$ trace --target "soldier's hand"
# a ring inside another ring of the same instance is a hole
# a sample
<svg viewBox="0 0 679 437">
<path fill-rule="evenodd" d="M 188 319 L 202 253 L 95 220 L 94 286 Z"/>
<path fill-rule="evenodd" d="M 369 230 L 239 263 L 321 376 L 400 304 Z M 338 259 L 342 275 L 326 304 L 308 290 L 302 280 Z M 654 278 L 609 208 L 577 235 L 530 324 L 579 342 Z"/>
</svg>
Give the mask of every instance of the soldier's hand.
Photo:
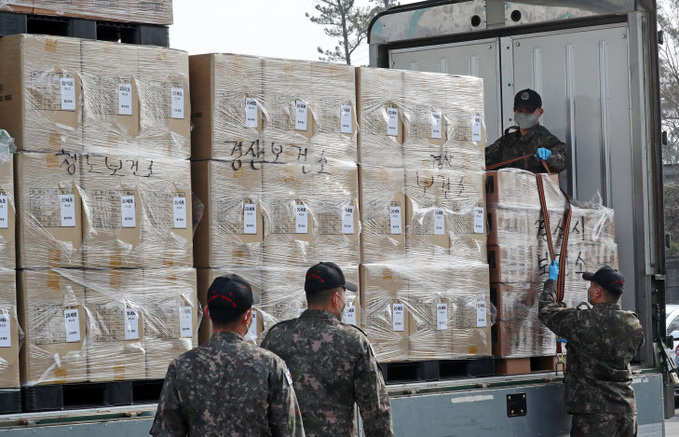
<svg viewBox="0 0 679 437">
<path fill-rule="evenodd" d="M 555 282 L 558 278 L 559 274 L 559 265 L 557 261 L 552 261 L 552 262 L 549 267 L 549 279 L 555 280 Z"/>
<path fill-rule="evenodd" d="M 536 158 L 538 158 L 544 160 L 548 160 L 552 153 L 549 149 L 543 148 L 538 148 L 537 151 Z"/>
</svg>

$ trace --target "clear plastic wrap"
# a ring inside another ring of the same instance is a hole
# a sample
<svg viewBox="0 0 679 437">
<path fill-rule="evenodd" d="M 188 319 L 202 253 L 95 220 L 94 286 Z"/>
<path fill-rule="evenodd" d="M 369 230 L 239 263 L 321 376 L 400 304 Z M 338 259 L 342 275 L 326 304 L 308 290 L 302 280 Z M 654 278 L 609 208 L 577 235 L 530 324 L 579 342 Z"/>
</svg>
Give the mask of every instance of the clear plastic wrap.
<svg viewBox="0 0 679 437">
<path fill-rule="evenodd" d="M 236 161 L 239 165 L 257 167 L 266 163 L 296 163 L 310 165 L 336 161 L 356 162 L 356 110 L 355 71 L 353 67 L 336 64 L 261 58 L 229 54 L 194 55 L 190 58 L 194 116 L 193 159 L 216 159 Z"/>
<path fill-rule="evenodd" d="M 16 388 L 20 387 L 20 377 L 19 354 L 24 335 L 19 323 L 16 294 L 16 271 L 8 269 L 0 269 L 0 381 L 0 388 Z"/>
<path fill-rule="evenodd" d="M 16 154 L 16 173 L 18 206 L 19 268 L 71 267 L 192 267 L 192 216 L 190 180 L 190 162 L 181 159 L 65 153 L 22 153 Z"/>
<path fill-rule="evenodd" d="M 489 210 L 488 258 L 490 266 L 491 296 L 498 312 L 498 321 L 494 331 L 493 353 L 506 358 L 555 355 L 556 351 L 555 335 L 538 320 L 538 297 L 548 276 L 550 258 L 545 227 L 542 218 L 535 174 L 521 170 L 509 169 L 487 173 L 487 187 Z M 587 300 L 587 283 L 581 279 L 583 271 L 595 271 L 603 265 L 618 266 L 618 258 L 614 227 L 614 212 L 595 199 L 589 202 L 571 201 L 572 211 L 568 242 L 566 263 L 560 267 L 565 274 L 564 302 L 571 308 Z M 544 187 L 555 254 L 557 258 L 562 249 L 565 216 L 567 204 L 565 196 L 551 179 L 543 175 Z"/>
<path fill-rule="evenodd" d="M 14 185 L 14 174 L 13 167 L 14 155 L 13 157 L 14 145 L 13 140 L 6 131 L 0 129 L 0 269 L 14 269 L 16 266 L 16 237 L 15 233 L 16 219 L 16 211 Z"/>
<path fill-rule="evenodd" d="M 450 168 L 482 171 L 485 167 L 484 143 L 483 80 L 473 77 L 383 69 L 359 68 L 357 74 L 360 134 L 359 159 L 360 164 L 381 167 L 404 168 Z"/>
<path fill-rule="evenodd" d="M 5 0 L 0 3 L 0 10 L 5 2 L 15 11 L 14 4 L 20 5 L 29 4 L 33 7 L 28 10 L 22 8 L 21 12 L 27 12 L 42 15 L 52 15 L 101 20 L 169 25 L 173 23 L 173 17 L 172 0 L 33 0 L 29 1 L 21 0 Z"/>
<path fill-rule="evenodd" d="M 22 384 L 26 385 L 113 381 L 163 378 L 171 361 L 197 345 L 199 323 L 203 313 L 197 302 L 195 269 L 189 268 L 169 269 L 84 270 L 76 269 L 25 270 L 19 272 L 20 320 L 26 332 L 26 341 L 21 353 Z"/>
<path fill-rule="evenodd" d="M 3 38 L 0 43 L 0 79 L 4 85 L 0 95 L 0 116 L 6 129 L 15 137 L 18 149 L 22 151 L 54 152 L 58 151 L 112 154 L 126 154 L 186 158 L 190 157 L 190 104 L 188 72 L 188 56 L 186 52 L 159 47 L 129 45 L 106 42 L 37 35 L 18 35 Z"/>
<path fill-rule="evenodd" d="M 33 13 L 33 4 L 34 0 L 0 0 L 0 11 L 6 11 L 20 13 Z"/>
</svg>

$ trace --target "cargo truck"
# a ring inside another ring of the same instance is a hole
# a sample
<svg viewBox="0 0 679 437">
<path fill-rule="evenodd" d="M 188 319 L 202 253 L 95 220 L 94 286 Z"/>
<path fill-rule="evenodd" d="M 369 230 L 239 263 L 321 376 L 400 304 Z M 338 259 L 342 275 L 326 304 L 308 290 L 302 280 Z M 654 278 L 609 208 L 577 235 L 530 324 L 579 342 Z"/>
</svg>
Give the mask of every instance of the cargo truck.
<svg viewBox="0 0 679 437">
<path fill-rule="evenodd" d="M 370 66 L 479 76 L 484 79 L 486 137 L 491 141 L 512 125 L 514 92 L 530 86 L 544 97 L 543 123 L 569 146 L 572 164 L 560 177 L 561 186 L 572 197 L 588 199 L 599 192 L 604 205 L 615 209 L 620 266 L 628 281 L 622 307 L 636 311 L 647 335 L 646 344 L 633 363 L 640 435 L 665 435 L 663 419 L 673 415 L 673 382 L 665 354 L 664 275 L 665 274 L 660 105 L 655 1 L 651 0 L 525 0 L 508 2 L 497 0 L 445 0 L 416 3 L 390 9 L 373 18 L 369 30 Z M 552 372 L 389 385 L 395 434 L 399 436 L 426 435 L 521 436 L 568 435 L 571 419 L 562 411 L 563 375 Z M 85 435 L 114 436 L 147 436 L 155 410 L 155 405 L 0 416 L 0 434 L 11 436 Z"/>
</svg>

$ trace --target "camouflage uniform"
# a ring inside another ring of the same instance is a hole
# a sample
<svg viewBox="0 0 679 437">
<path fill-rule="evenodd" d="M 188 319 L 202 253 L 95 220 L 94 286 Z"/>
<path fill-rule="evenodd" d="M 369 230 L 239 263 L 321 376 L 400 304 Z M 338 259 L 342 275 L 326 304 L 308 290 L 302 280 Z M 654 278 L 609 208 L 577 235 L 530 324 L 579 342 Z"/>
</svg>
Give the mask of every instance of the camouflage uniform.
<svg viewBox="0 0 679 437">
<path fill-rule="evenodd" d="M 284 359 L 290 368 L 294 381 L 294 387 L 298 397 L 307 435 L 319 437 L 336 436 L 354 436 L 354 403 L 359 405 L 366 436 L 393 436 L 390 405 L 384 381 L 368 339 L 360 329 L 340 322 L 332 312 L 321 310 L 306 310 L 299 318 L 279 323 L 270 329 L 262 345 Z"/>
<path fill-rule="evenodd" d="M 539 302 L 539 319 L 555 334 L 567 340 L 567 369 L 564 381 L 564 405 L 567 413 L 574 414 L 571 435 L 606 436 L 612 435 L 629 436 L 636 434 L 636 406 L 633 389 L 631 385 L 632 377 L 630 362 L 644 343 L 643 329 L 634 312 L 622 311 L 619 304 L 596 303 L 591 310 L 582 310 L 561 307 L 556 301 L 556 280 L 547 280 Z M 626 431 L 618 434 L 609 430 Z"/>
<path fill-rule="evenodd" d="M 511 159 L 526 155 L 535 155 L 538 148 L 545 148 L 550 150 L 553 154 L 545 161 L 551 173 L 558 173 L 567 168 L 569 161 L 566 145 L 540 124 L 529 131 L 526 135 L 522 136 L 518 127 L 512 127 L 506 130 L 504 135 L 485 149 L 486 167 Z M 500 168 L 517 168 L 526 170 L 536 173 L 542 173 L 546 171 L 540 160 L 534 157 L 530 157 L 505 165 Z"/>
<path fill-rule="evenodd" d="M 169 367 L 161 394 L 155 419 L 151 432 L 155 436 L 305 436 L 302 420 L 294 391 L 284 362 L 272 353 L 245 342 L 241 336 L 232 332 L 217 332 L 206 344 L 185 353 L 175 360 Z"/>
</svg>

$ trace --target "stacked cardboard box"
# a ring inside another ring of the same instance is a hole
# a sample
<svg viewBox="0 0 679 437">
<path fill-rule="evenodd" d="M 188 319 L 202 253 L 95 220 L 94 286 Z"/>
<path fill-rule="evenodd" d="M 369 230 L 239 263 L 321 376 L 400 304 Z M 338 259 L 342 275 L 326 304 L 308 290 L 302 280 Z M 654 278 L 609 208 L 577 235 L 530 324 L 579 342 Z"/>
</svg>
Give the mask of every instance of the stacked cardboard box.
<svg viewBox="0 0 679 437">
<path fill-rule="evenodd" d="M 0 11 L 45 15 L 63 16 L 111 21 L 115 21 L 170 25 L 173 21 L 172 0 L 3 0 L 0 4 Z"/>
<path fill-rule="evenodd" d="M 485 230 L 483 97 L 481 81 L 475 78 L 391 70 L 362 68 L 358 70 L 359 140 L 362 233 L 362 323 L 373 343 L 380 361 L 393 361 L 459 358 L 490 354 L 490 335 L 488 277 Z"/>
<path fill-rule="evenodd" d="M 168 363 L 195 344 L 196 328 L 170 335 L 174 328 L 158 333 L 163 326 L 194 326 L 202 313 L 196 304 L 195 271 L 193 267 L 192 212 L 189 134 L 188 55 L 182 51 L 62 38 L 21 35 L 0 39 L 0 59 L 3 90 L 13 97 L 0 101 L 0 113 L 8 131 L 16 137 L 15 169 L 17 209 L 17 238 L 20 314 L 27 337 L 22 359 L 23 381 L 28 384 L 118 380 L 163 377 Z M 62 310 L 61 319 L 54 309 L 59 301 L 81 323 L 79 342 L 53 337 L 46 344 L 42 337 L 45 326 L 75 324 Z M 47 322 L 37 316 L 43 294 L 52 305 Z M 174 299 L 178 311 L 164 313 L 157 308 L 170 308 L 164 301 Z M 184 319 L 187 305 L 190 309 L 189 325 Z M 147 284 L 146 275 L 157 281 Z"/>
<path fill-rule="evenodd" d="M 487 173 L 487 183 L 489 211 L 488 255 L 490 264 L 491 293 L 498 312 L 493 345 L 494 354 L 506 358 L 516 358 L 554 355 L 556 351 L 556 338 L 538 319 L 538 296 L 548 275 L 550 259 L 544 220 L 542 216 L 535 174 L 519 170 L 511 169 Z M 595 202 L 585 203 L 572 201 L 572 211 L 567 248 L 567 263 L 560 268 L 565 271 L 564 302 L 571 307 L 587 300 L 587 286 L 581 276 L 583 271 L 595 271 L 603 265 L 610 265 L 617 268 L 618 263 L 615 239 L 613 211 Z M 561 254 L 566 215 L 567 199 L 557 185 L 546 175 L 539 175 L 543 180 L 550 227 L 556 258 Z"/>
<path fill-rule="evenodd" d="M 190 65 L 194 130 L 193 134 L 193 189 L 205 205 L 204 218 L 198 226 L 195 237 L 195 258 L 199 273 L 199 288 L 202 293 L 217 274 L 237 273 L 252 281 L 261 292 L 262 301 L 257 309 L 264 332 L 275 322 L 294 317 L 305 307 L 303 285 L 305 269 L 320 261 L 334 261 L 357 280 L 360 259 L 359 238 L 356 101 L 354 68 L 340 65 L 260 58 L 226 54 L 191 56 Z M 261 331 L 255 334 L 261 340 Z"/>
</svg>

